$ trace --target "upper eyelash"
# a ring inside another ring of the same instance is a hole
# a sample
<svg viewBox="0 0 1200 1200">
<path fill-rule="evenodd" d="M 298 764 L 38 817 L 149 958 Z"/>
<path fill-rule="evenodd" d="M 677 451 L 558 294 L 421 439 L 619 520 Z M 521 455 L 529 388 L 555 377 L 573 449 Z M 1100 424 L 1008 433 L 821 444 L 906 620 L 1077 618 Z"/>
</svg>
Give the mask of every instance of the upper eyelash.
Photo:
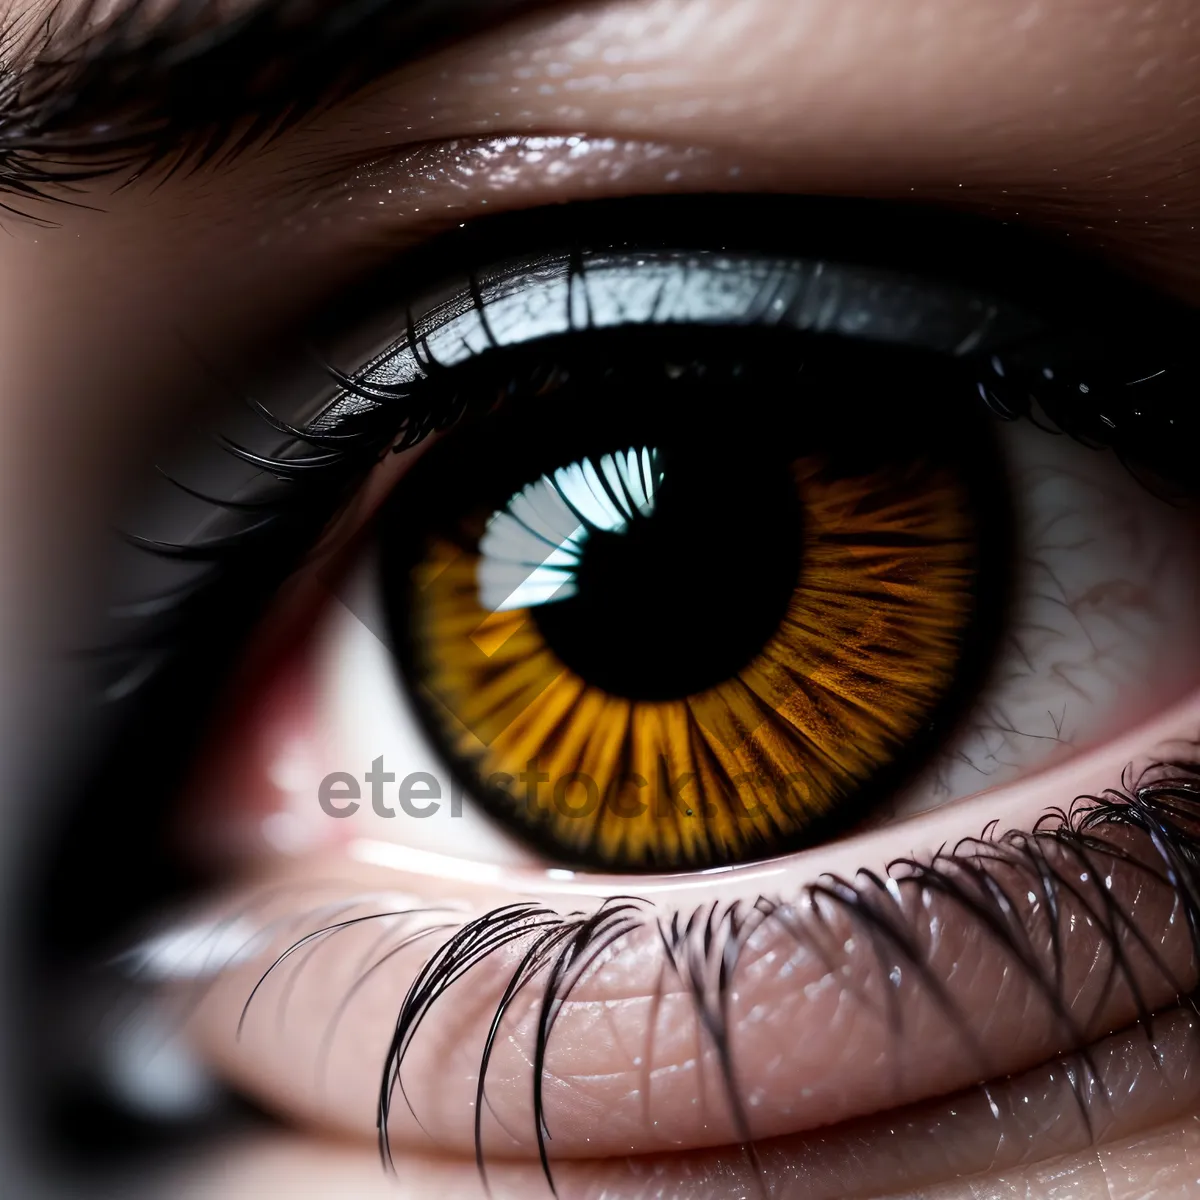
<svg viewBox="0 0 1200 1200">
<path fill-rule="evenodd" d="M 159 610 L 152 621 L 123 614 L 121 628 L 132 631 L 98 653 L 107 695 L 126 696 L 155 674 L 147 655 L 163 661 L 189 613 L 208 604 L 209 585 L 248 570 L 264 595 L 287 573 L 277 546 L 295 546 L 294 563 L 351 493 L 354 485 L 389 447 L 396 453 L 412 448 L 434 432 L 451 427 L 471 411 L 486 411 L 496 403 L 496 395 L 474 395 L 460 386 L 441 386 L 451 375 L 429 348 L 429 327 L 408 310 L 401 334 L 386 353 L 348 375 L 327 362 L 326 372 L 340 390 L 317 417 L 301 425 L 291 424 L 252 396 L 238 397 L 268 431 L 291 439 L 288 451 L 261 455 L 230 439 L 222 439 L 227 454 L 261 469 L 284 486 L 281 492 L 248 505 L 177 485 L 217 509 L 245 512 L 244 524 L 227 537 L 197 545 L 132 538 L 136 545 L 160 558 L 208 563 L 207 584 L 190 584 L 179 605 L 163 605 L 157 596 L 150 603 Z M 1096 446 L 1109 446 L 1136 470 L 1150 449 L 1171 459 L 1160 473 L 1171 480 L 1189 479 L 1195 419 L 1193 408 L 1179 399 L 1188 389 L 1170 355 L 1173 318 L 1161 317 L 1169 336 L 1154 338 L 1150 361 L 1138 358 L 1137 379 L 1110 378 L 1087 354 L 1096 331 L 1086 329 L 1087 346 L 1040 337 L 1004 355 L 976 355 L 971 359 L 979 399 L 1003 420 L 1028 419 Z M 401 347 L 410 347 L 418 375 L 411 383 L 395 385 L 373 381 L 370 374 Z M 576 241 L 569 253 L 572 283 L 582 291 L 585 328 L 590 327 L 592 306 L 582 242 Z M 490 349 L 497 345 L 487 320 L 482 273 L 477 269 L 468 276 L 469 303 L 479 315 Z M 848 205 L 851 224 L 866 213 L 891 212 L 873 203 L 803 201 L 834 215 Z M 514 228 L 521 237 L 528 213 L 486 221 L 485 241 Z M 508 378 L 506 389 L 513 396 L 545 386 L 547 372 L 537 370 L 532 376 Z M 609 212 L 642 211 L 646 200 L 616 204 L 601 202 L 586 206 Z M 737 197 L 702 201 L 738 210 L 749 201 Z M 574 289 L 568 289 L 567 325 L 578 332 L 573 303 Z M 338 397 L 357 397 L 365 403 L 339 410 Z M 572 229 L 580 223 L 579 215 L 555 215 Z M 264 561 L 279 564 L 270 578 L 262 572 Z M 434 245 L 423 251 L 436 261 L 440 252 Z M 651 221 L 663 206 L 649 204 Z M 455 254 L 480 255 L 478 246 Z"/>
<path fill-rule="evenodd" d="M 532 901 L 512 903 L 460 924 L 420 969 L 399 1006 L 395 1030 L 383 1064 L 377 1110 L 379 1149 L 384 1164 L 393 1167 L 387 1126 L 397 1090 L 406 1104 L 402 1074 L 405 1054 L 422 1023 L 460 977 L 511 945 L 524 950 L 497 1006 L 481 1057 L 475 1111 L 475 1157 L 482 1180 L 487 1183 L 481 1124 L 489 1059 L 501 1022 L 523 991 L 539 991 L 533 1064 L 533 1125 L 541 1166 L 551 1192 L 557 1194 L 546 1146 L 547 1115 L 539 1083 L 557 1016 L 580 980 L 624 937 L 650 923 L 656 926 L 663 953 L 659 995 L 670 972 L 683 984 L 719 1065 L 728 1102 L 764 1191 L 730 1052 L 727 1010 L 741 952 L 756 929 L 773 920 L 834 972 L 843 949 L 842 937 L 821 940 L 826 910 L 845 917 L 870 945 L 882 980 L 898 968 L 930 992 L 986 1078 L 988 1055 L 922 958 L 920 930 L 902 907 L 904 892 L 936 892 L 947 899 L 1037 986 L 1082 1070 L 1066 1073 L 1082 1119 L 1091 1131 L 1088 1091 L 1102 1086 L 1082 1029 L 1070 1012 L 1062 992 L 1069 933 L 1060 926 L 1064 905 L 1078 905 L 1114 958 L 1100 1003 L 1122 984 L 1128 988 L 1141 1026 L 1153 1049 L 1152 1012 L 1123 947 L 1126 936 L 1148 957 L 1180 1002 L 1200 1016 L 1198 997 L 1177 978 L 1104 882 L 1114 863 L 1128 865 L 1172 890 L 1187 926 L 1195 962 L 1200 955 L 1200 764 L 1180 760 L 1153 766 L 1115 790 L 1075 799 L 1069 810 L 1049 811 L 1031 832 L 996 833 L 995 821 L 977 838 L 962 841 L 925 861 L 897 858 L 882 875 L 863 870 L 852 880 L 828 876 L 802 890 L 811 917 L 797 918 L 798 901 L 762 895 L 752 902 L 707 903 L 687 912 L 659 913 L 650 901 L 632 895 L 610 897 L 594 912 L 563 914 Z M 1043 914 L 1051 951 L 1046 964 L 1034 948 L 1035 931 L 1018 918 L 1009 872 L 1029 894 L 1033 913 Z M 347 922 L 335 922 L 309 933 L 271 961 L 244 1004 L 242 1021 L 263 984 L 300 947 L 342 930 Z M 1149 862 L 1103 835 L 1119 828 L 1143 834 L 1153 851 Z M 885 1014 L 895 1034 L 902 1032 L 899 1006 L 892 1003 Z M 395 915 L 383 912 L 359 919 L 369 921 Z M 395 953 L 389 949 L 363 976 Z"/>
<path fill-rule="evenodd" d="M 942 281 L 957 293 L 971 288 L 992 306 L 966 342 L 979 338 L 979 350 L 956 349 L 952 356 L 970 365 L 976 397 L 1001 420 L 1027 419 L 1097 448 L 1111 448 L 1132 470 L 1152 470 L 1154 481 L 1186 490 L 1193 476 L 1190 448 L 1198 433 L 1193 408 L 1188 401 L 1198 369 L 1188 350 L 1194 337 L 1193 317 L 1169 304 L 1145 315 L 1137 311 L 1148 299 L 1137 288 L 1097 275 L 1094 264 L 1054 260 L 1048 247 L 1016 241 L 1010 248 L 1032 278 L 1004 279 L 1018 297 L 1040 278 L 1050 280 L 1065 322 L 1061 330 L 1035 306 L 1025 315 L 1038 314 L 1030 328 L 1018 335 L 1024 301 L 1009 303 L 986 290 L 988 266 L 979 279 L 969 273 L 960 278 L 944 260 L 949 245 L 997 237 L 986 224 L 972 221 L 937 244 L 939 256 L 925 273 L 902 257 L 898 269 L 924 281 Z M 429 346 L 438 310 L 416 320 L 410 308 L 399 336 L 388 349 L 342 380 L 343 394 L 379 407 L 428 389 L 436 395 L 438 378 L 447 372 Z M 562 331 L 576 334 L 593 328 L 587 255 L 595 251 L 577 235 L 582 215 L 547 214 L 550 231 L 540 233 L 543 247 L 560 230 L 558 254 L 530 258 L 528 266 L 540 270 L 560 259 L 570 262 Z M 845 240 L 841 225 L 897 222 L 897 231 L 919 245 L 931 236 L 909 212 L 898 218 L 889 206 L 859 201 L 821 201 L 793 197 L 796 206 L 818 205 L 813 224 L 823 216 Z M 595 209 L 622 231 L 622 210 L 645 211 L 650 234 L 613 239 L 627 256 L 658 257 L 658 216 L 664 211 L 660 197 L 637 201 L 595 202 L 574 208 Z M 481 326 L 487 351 L 503 349 L 491 328 L 482 270 L 471 268 L 462 287 Z M 518 260 L 530 213 L 520 213 L 475 223 L 496 230 L 508 264 Z M 761 197 L 692 198 L 691 207 L 713 205 L 724 230 L 744 224 L 745 207 L 763 202 Z M 417 378 L 396 383 L 372 378 L 408 351 Z M 792 256 L 797 266 L 836 274 L 840 262 L 835 251 L 829 259 L 804 252 Z M 745 307 L 765 318 L 780 281 L 767 275 L 760 295 Z M 999 312 L 999 325 L 1010 326 L 996 354 L 985 349 L 990 325 Z M 798 334 L 838 328 L 838 320 L 823 307 L 819 324 L 795 326 Z M 862 259 L 847 255 L 849 293 L 862 286 L 854 273 Z M 337 396 L 327 408 L 321 427 L 337 427 Z M 1061 276 L 1086 271 L 1078 296 Z M 834 289 L 832 304 L 853 310 L 853 296 L 842 300 Z M 981 255 L 986 264 L 996 257 L 999 241 Z M 575 311 L 577 290 L 582 300 L 582 324 Z M 647 325 L 671 327 L 655 315 Z M 406 436 L 397 447 L 406 450 L 414 441 Z M 1097 306 L 1092 291 L 1108 297 Z M 678 245 L 689 245 L 685 226 Z M 737 244 L 720 250 L 737 256 Z M 484 258 L 492 242 L 484 233 Z M 610 253 L 599 240 L 600 254 Z"/>
</svg>

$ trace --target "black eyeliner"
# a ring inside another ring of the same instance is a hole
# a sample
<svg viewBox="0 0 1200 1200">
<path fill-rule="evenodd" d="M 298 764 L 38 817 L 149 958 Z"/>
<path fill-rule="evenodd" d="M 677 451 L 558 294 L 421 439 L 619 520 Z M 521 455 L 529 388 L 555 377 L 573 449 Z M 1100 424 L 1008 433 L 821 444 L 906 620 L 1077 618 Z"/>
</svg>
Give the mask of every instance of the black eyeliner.
<svg viewBox="0 0 1200 1200">
<path fill-rule="evenodd" d="M 332 398 L 317 428 L 335 429 L 342 413 L 357 415 L 395 400 L 405 448 L 449 419 L 446 400 L 437 396 L 439 382 L 455 388 L 429 344 L 456 290 L 478 311 L 501 275 L 515 281 L 524 267 L 534 275 L 562 262 L 580 294 L 567 324 L 582 335 L 591 326 L 587 260 L 695 255 L 794 260 L 797 277 L 788 295 L 795 330 L 928 349 L 954 357 L 970 371 L 969 393 L 1001 418 L 1027 417 L 1098 448 L 1110 448 L 1153 486 L 1173 496 L 1189 493 L 1197 482 L 1192 460 L 1200 439 L 1200 418 L 1192 399 L 1200 390 L 1200 320 L 1192 310 L 1037 232 L 976 217 L 885 202 L 826 198 L 697 196 L 590 202 L 487 218 L 450 233 L 363 282 L 351 304 L 338 306 L 330 326 L 360 331 L 349 360 L 336 332 L 317 332 L 317 341 L 345 373 L 343 399 Z M 408 345 L 426 381 L 390 382 L 382 364 Z M 737 324 L 771 324 L 772 285 L 748 303 Z"/>
</svg>

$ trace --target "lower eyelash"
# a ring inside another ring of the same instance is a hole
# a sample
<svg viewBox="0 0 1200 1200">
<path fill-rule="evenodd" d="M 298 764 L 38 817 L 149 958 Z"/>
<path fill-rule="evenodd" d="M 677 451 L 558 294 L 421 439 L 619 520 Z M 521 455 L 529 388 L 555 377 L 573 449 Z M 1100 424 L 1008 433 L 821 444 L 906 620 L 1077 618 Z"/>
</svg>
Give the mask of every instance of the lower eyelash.
<svg viewBox="0 0 1200 1200">
<path fill-rule="evenodd" d="M 387 1129 L 397 1090 L 407 1105 L 401 1069 L 415 1034 L 457 981 L 497 954 L 520 953 L 493 1014 L 479 1067 L 475 1112 L 475 1154 L 486 1184 L 481 1121 L 489 1063 L 502 1023 L 519 998 L 535 996 L 536 1039 L 532 1050 L 534 1131 L 546 1180 L 555 1187 L 545 1141 L 550 1137 L 541 1083 L 557 1019 L 578 984 L 634 931 L 652 930 L 662 953 L 652 1014 L 672 977 L 681 982 L 720 1071 L 721 1082 L 750 1166 L 759 1171 L 731 1048 L 729 1008 L 743 955 L 756 931 L 773 922 L 832 974 L 849 964 L 847 929 L 870 950 L 876 974 L 851 993 L 887 1022 L 894 1039 L 904 1034 L 899 985 L 910 975 L 932 996 L 983 1080 L 995 1077 L 988 1052 L 933 971 L 925 953 L 932 927 L 928 897 L 945 901 L 1037 988 L 1077 1066 L 1063 1069 L 1088 1132 L 1096 1099 L 1107 1094 L 1089 1048 L 1093 1038 L 1067 1005 L 1066 979 L 1076 918 L 1088 923 L 1112 959 L 1095 1012 L 1123 986 L 1156 1058 L 1144 967 L 1136 972 L 1133 958 L 1148 960 L 1170 991 L 1171 1001 L 1200 1014 L 1192 986 L 1179 979 L 1110 888 L 1114 872 L 1127 869 L 1171 892 L 1171 922 L 1183 919 L 1192 961 L 1200 961 L 1200 761 L 1162 762 L 1101 795 L 1078 797 L 1067 810 L 1049 811 L 1031 832 L 996 833 L 996 824 L 923 862 L 901 857 L 882 876 L 863 870 L 852 880 L 826 876 L 790 901 L 762 895 L 752 902 L 711 902 L 687 912 L 663 912 L 637 895 L 609 897 L 596 911 L 563 914 L 533 901 L 506 905 L 464 922 L 456 905 L 443 909 L 409 898 L 396 910 L 349 917 L 357 901 L 296 919 L 322 918 L 320 927 L 292 942 L 265 970 L 243 1006 L 243 1020 L 267 979 L 288 962 L 296 964 L 281 993 L 279 1019 L 313 950 L 344 928 L 377 920 L 386 928 L 357 964 L 357 977 L 323 1035 L 317 1073 L 346 1006 L 369 976 L 403 948 L 429 935 L 449 934 L 426 962 L 403 997 L 383 1067 L 377 1102 L 379 1151 L 386 1166 L 393 1165 Z M 388 939 L 398 917 L 433 917 L 434 923 L 406 927 L 398 944 Z"/>
<path fill-rule="evenodd" d="M 1179 1002 L 1200 1013 L 1190 987 L 1178 979 L 1110 889 L 1114 868 L 1130 868 L 1172 891 L 1196 959 L 1200 959 L 1200 763 L 1162 763 L 1100 796 L 1079 797 L 1067 811 L 1051 811 L 1029 832 L 996 833 L 994 821 L 979 838 L 965 840 L 925 861 L 897 858 L 882 876 L 863 870 L 853 881 L 830 876 L 806 887 L 798 901 L 760 895 L 754 902 L 712 902 L 688 912 L 662 913 L 637 896 L 610 897 L 595 912 L 562 914 L 532 901 L 503 906 L 461 924 L 452 918 L 436 928 L 455 930 L 422 967 L 399 1007 L 395 1030 L 382 1069 L 377 1111 L 380 1155 L 387 1166 L 392 1164 L 387 1124 L 397 1091 L 407 1104 L 401 1070 L 413 1037 L 453 984 L 493 955 L 520 945 L 521 954 L 494 1013 L 480 1062 L 475 1124 L 476 1163 L 486 1184 L 481 1125 L 489 1060 L 503 1021 L 517 999 L 539 991 L 533 1059 L 534 1131 L 545 1178 L 555 1187 L 547 1151 L 547 1116 L 541 1088 L 547 1051 L 559 1015 L 578 983 L 622 940 L 637 929 L 656 928 L 663 955 L 658 994 L 672 974 L 682 983 L 719 1066 L 726 1095 L 752 1165 L 755 1160 L 729 1039 L 728 1009 L 740 959 L 755 931 L 773 921 L 805 949 L 816 953 L 831 971 L 840 967 L 849 945 L 834 922 L 842 919 L 873 951 L 891 1033 L 900 1036 L 902 1015 L 897 996 L 901 980 L 913 975 L 961 1034 L 965 1051 L 987 1079 L 988 1054 L 927 964 L 921 927 L 902 903 L 908 893 L 947 901 L 1033 982 L 1082 1068 L 1070 1081 L 1084 1121 L 1089 1121 L 1087 1098 L 1098 1082 L 1085 1031 L 1067 1006 L 1063 988 L 1071 932 L 1060 925 L 1066 907 L 1090 923 L 1113 958 L 1099 1005 L 1119 987 L 1126 987 L 1148 1038 L 1153 1012 L 1130 959 L 1130 948 L 1149 959 Z M 334 921 L 293 943 L 260 977 L 261 984 L 296 953 L 347 926 Z M 1035 949 L 1038 931 L 1026 910 L 1043 923 L 1050 947 L 1049 961 Z M 360 981 L 385 959 L 363 965 Z M 1137 834 L 1138 845 L 1124 844 L 1122 834 Z"/>
</svg>

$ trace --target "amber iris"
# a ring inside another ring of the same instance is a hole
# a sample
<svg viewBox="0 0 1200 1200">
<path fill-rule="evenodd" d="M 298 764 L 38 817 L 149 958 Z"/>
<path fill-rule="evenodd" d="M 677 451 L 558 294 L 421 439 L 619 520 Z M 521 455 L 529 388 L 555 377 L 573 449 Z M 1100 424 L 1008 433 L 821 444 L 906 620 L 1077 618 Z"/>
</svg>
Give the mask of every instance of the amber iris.
<svg viewBox="0 0 1200 1200">
<path fill-rule="evenodd" d="M 906 376 L 929 381 L 919 400 L 897 398 L 893 357 L 819 352 L 803 360 L 788 341 L 779 352 L 717 355 L 689 366 L 660 353 L 664 334 L 649 343 L 605 343 L 592 358 L 527 368 L 528 397 L 513 383 L 502 390 L 518 399 L 445 438 L 422 459 L 387 504 L 380 525 L 380 573 L 396 651 L 423 722 L 470 797 L 504 828 L 555 862 L 621 872 L 682 870 L 766 858 L 809 845 L 861 823 L 928 761 L 982 680 L 1001 624 L 996 603 L 1008 573 L 1005 485 L 988 419 L 937 369 L 903 364 Z M 477 390 L 500 389 L 486 372 Z"/>
<path fill-rule="evenodd" d="M 411 616 L 421 680 L 444 739 L 494 813 L 567 861 L 583 861 L 621 870 L 688 867 L 746 860 L 796 845 L 898 760 L 927 725 L 953 683 L 976 608 L 978 536 L 964 482 L 945 464 L 902 462 L 847 474 L 812 453 L 793 460 L 785 477 L 799 520 L 762 522 L 770 536 L 756 539 L 751 520 L 741 541 L 714 527 L 689 486 L 679 501 L 695 511 L 685 575 L 670 547 L 681 535 L 667 508 L 672 480 L 668 464 L 659 483 L 659 506 L 646 513 L 630 502 L 624 529 L 605 529 L 569 504 L 569 522 L 585 533 L 576 552 L 554 549 L 563 530 L 525 539 L 546 557 L 525 556 L 526 586 L 488 588 L 488 538 L 484 533 L 431 540 L 415 569 Z M 781 530 L 795 539 L 763 564 L 772 539 Z M 582 461 L 601 480 L 605 458 Z M 616 474 L 615 506 L 621 511 L 620 475 Z M 788 573 L 780 602 L 779 565 Z M 553 475 L 542 488 L 553 496 Z"/>
</svg>

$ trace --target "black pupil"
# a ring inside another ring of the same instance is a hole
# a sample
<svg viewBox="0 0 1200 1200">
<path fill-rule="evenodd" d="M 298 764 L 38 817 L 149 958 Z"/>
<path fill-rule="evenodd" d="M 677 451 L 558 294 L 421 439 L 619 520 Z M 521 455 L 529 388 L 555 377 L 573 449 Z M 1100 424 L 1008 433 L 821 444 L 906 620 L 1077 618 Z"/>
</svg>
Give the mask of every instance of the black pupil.
<svg viewBox="0 0 1200 1200">
<path fill-rule="evenodd" d="M 651 514 L 637 517 L 619 532 L 591 530 L 576 575 L 577 593 L 568 599 L 534 607 L 533 614 L 548 645 L 569 668 L 596 687 L 630 699 L 667 700 L 694 694 L 732 678 L 758 654 L 783 620 L 801 568 L 801 511 L 786 463 L 742 455 L 700 455 L 693 446 L 684 454 L 663 456 L 663 477 Z"/>
</svg>

